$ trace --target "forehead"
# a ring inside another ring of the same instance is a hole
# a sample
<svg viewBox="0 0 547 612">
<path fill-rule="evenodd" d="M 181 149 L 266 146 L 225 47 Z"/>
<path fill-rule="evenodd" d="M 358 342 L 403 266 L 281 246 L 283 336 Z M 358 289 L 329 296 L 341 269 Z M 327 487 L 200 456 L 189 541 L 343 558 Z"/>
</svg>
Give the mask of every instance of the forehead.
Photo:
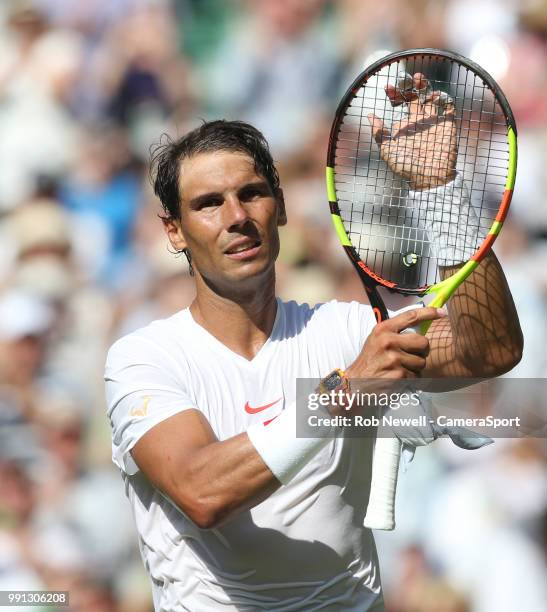
<svg viewBox="0 0 547 612">
<path fill-rule="evenodd" d="M 179 185 L 182 199 L 187 200 L 208 193 L 216 192 L 220 193 L 239 188 L 245 183 L 264 179 L 255 171 L 254 160 L 248 155 L 241 152 L 220 150 L 222 151 L 204 152 L 185 159 L 181 163 L 179 175 Z"/>
</svg>

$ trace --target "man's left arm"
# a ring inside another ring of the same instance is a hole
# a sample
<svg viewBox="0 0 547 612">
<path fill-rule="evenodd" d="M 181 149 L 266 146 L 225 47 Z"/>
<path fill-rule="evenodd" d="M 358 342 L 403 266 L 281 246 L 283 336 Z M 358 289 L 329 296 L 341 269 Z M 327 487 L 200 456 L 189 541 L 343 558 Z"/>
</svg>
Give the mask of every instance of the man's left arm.
<svg viewBox="0 0 547 612">
<path fill-rule="evenodd" d="M 494 253 L 490 252 L 472 274 L 457 290 L 448 302 L 448 317 L 433 322 L 427 334 L 430 344 L 430 352 L 422 376 L 429 378 L 452 378 L 495 377 L 507 372 L 517 365 L 521 358 L 523 347 L 523 337 L 514 303 L 505 276 Z M 455 270 L 447 267 L 443 272 L 443 278 L 452 275 Z M 454 381 L 449 385 L 455 388 L 462 385 Z"/>
</svg>

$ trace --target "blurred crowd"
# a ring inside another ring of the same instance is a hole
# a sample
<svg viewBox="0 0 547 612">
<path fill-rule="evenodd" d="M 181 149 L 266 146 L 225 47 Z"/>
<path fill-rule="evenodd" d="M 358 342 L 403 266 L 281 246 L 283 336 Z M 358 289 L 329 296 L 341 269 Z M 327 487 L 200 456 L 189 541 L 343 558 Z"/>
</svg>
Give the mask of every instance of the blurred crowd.
<svg viewBox="0 0 547 612">
<path fill-rule="evenodd" d="M 148 177 L 149 148 L 164 132 L 177 137 L 204 119 L 223 117 L 251 121 L 266 134 L 279 167 L 289 214 L 278 269 L 280 296 L 313 303 L 331 299 L 364 301 L 359 281 L 333 239 L 323 177 L 330 120 L 339 97 L 358 72 L 373 59 L 395 49 L 438 46 L 465 54 L 485 66 L 501 84 L 515 112 L 519 133 L 519 171 L 511 215 L 497 249 L 518 307 L 525 336 L 524 358 L 512 376 L 547 378 L 547 34 L 547 4 L 542 0 L 88 0 L 2 0 L 0 8 L 0 589 L 69 589 L 72 610 L 79 612 L 150 612 L 150 591 L 120 476 L 110 462 L 110 432 L 105 413 L 102 377 L 106 350 L 118 336 L 189 305 L 195 293 L 185 260 L 169 252 Z M 466 453 L 442 441 L 422 450 L 401 479 L 397 531 L 377 537 L 389 612 L 547 612 L 547 444 L 543 438 L 501 440 L 477 453 Z"/>
</svg>

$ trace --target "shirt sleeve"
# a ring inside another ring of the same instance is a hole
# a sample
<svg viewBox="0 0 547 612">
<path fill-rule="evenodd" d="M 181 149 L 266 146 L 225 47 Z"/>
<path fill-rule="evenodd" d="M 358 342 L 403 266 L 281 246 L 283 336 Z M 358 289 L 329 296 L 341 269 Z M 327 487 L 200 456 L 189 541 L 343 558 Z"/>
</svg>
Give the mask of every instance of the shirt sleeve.
<svg viewBox="0 0 547 612">
<path fill-rule="evenodd" d="M 195 405 L 180 367 L 167 352 L 148 338 L 132 335 L 121 339 L 113 345 L 108 353 L 105 370 L 107 413 L 112 429 L 112 461 L 129 476 L 137 473 L 139 469 L 132 458 L 130 451 L 144 434 L 160 422 L 186 409 L 194 408 Z"/>
</svg>

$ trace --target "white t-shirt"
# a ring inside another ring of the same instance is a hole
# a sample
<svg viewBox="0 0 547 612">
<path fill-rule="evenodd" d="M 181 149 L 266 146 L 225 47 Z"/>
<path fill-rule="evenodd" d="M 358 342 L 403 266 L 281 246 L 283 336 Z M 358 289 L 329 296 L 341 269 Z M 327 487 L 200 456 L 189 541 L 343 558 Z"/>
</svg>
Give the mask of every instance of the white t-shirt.
<svg viewBox="0 0 547 612">
<path fill-rule="evenodd" d="M 369 494 L 372 456 L 372 439 L 340 438 L 331 440 L 287 485 L 283 486 L 263 502 L 220 527 L 208 530 L 198 528 L 184 513 L 150 484 L 132 460 L 130 450 L 145 432 L 158 423 L 185 409 L 197 408 L 204 414 L 220 441 L 244 432 L 251 424 L 272 419 L 296 398 L 296 378 L 321 378 L 334 369 L 347 367 L 356 357 L 375 322 L 370 307 L 355 303 L 347 304 L 334 301 L 314 307 L 278 300 L 277 314 L 270 338 L 251 361 L 233 352 L 194 321 L 188 308 L 119 339 L 109 351 L 105 374 L 109 417 L 113 432 L 113 460 L 122 472 L 137 526 L 141 554 L 152 581 L 155 611 L 273 610 L 383 610 L 377 556 L 371 532 L 362 526 Z"/>
</svg>

